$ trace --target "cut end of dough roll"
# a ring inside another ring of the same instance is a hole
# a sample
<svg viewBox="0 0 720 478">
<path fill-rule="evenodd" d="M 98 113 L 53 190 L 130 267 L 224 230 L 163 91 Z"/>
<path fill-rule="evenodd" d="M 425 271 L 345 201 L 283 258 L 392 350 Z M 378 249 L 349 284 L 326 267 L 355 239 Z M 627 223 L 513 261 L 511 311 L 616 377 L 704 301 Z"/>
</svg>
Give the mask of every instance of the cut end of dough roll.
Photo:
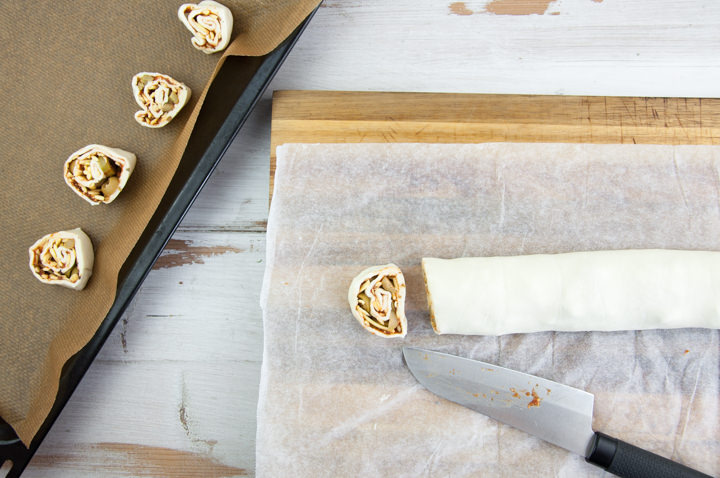
<svg viewBox="0 0 720 478">
<path fill-rule="evenodd" d="M 437 327 L 434 310 L 434 306 L 430 289 L 428 285 L 428 279 L 426 271 L 426 264 L 427 258 L 422 258 L 422 268 L 426 294 L 431 324 L 434 330 L 437 334 L 441 334 Z"/>
<path fill-rule="evenodd" d="M 395 337 L 405 337 L 407 332 L 407 321 L 405 315 L 404 304 L 406 293 L 406 287 L 404 277 L 399 267 L 395 263 L 367 268 L 354 278 L 350 285 L 348 299 L 352 314 L 362 326 L 372 334 L 386 338 Z"/>
</svg>

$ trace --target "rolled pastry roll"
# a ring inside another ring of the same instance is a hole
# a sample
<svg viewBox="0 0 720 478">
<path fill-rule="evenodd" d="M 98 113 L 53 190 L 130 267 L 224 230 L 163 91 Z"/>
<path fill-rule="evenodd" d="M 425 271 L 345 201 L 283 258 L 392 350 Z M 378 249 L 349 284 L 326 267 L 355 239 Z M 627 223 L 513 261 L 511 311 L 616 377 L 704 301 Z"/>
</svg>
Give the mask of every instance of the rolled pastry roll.
<svg viewBox="0 0 720 478">
<path fill-rule="evenodd" d="M 134 154 L 124 150 L 95 144 L 91 144 L 71 154 L 64 164 L 64 178 L 66 183 L 77 194 L 92 205 L 103 203 L 108 204 L 116 198 L 125 186 L 135 166 L 136 158 Z"/>
<path fill-rule="evenodd" d="M 79 228 L 52 233 L 44 236 L 33 244 L 29 249 L 29 261 L 30 269 L 37 279 L 44 283 L 59 285 L 77 290 L 83 289 L 91 275 L 94 261 L 94 252 L 90 238 Z"/>
<path fill-rule="evenodd" d="M 604 331 L 681 328 L 685 327 L 720 328 L 720 252 L 648 249 L 565 253 L 501 257 L 483 257 L 450 259 L 424 258 L 422 262 L 432 325 L 437 334 L 496 335 L 545 331 Z"/>
<path fill-rule="evenodd" d="M 191 91 L 188 86 L 164 74 L 149 72 L 140 72 L 132 77 L 132 90 L 137 103 L 142 109 L 136 112 L 134 117 L 140 125 L 152 128 L 159 128 L 169 123 L 187 103 L 191 95 Z"/>
<path fill-rule="evenodd" d="M 205 0 L 197 4 L 183 4 L 178 11 L 178 17 L 193 35 L 191 42 L 195 48 L 209 54 L 221 51 L 227 47 L 232 32 L 233 20 L 231 11 L 220 3 L 210 0 Z"/>
<path fill-rule="evenodd" d="M 354 278 L 350 285 L 348 298 L 351 309 L 353 315 L 363 327 L 371 333 L 383 337 L 405 337 L 407 330 L 407 321 L 405 316 L 404 307 L 406 288 L 404 277 L 400 269 L 394 263 L 381 266 L 376 266 L 365 269 Z"/>
</svg>

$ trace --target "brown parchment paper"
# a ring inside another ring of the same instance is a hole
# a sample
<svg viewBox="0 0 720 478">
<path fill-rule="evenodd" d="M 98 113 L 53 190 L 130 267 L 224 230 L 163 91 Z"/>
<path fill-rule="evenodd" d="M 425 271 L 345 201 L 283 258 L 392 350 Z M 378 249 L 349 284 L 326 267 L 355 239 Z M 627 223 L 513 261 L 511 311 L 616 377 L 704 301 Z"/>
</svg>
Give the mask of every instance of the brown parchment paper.
<svg viewBox="0 0 720 478">
<path fill-rule="evenodd" d="M 0 301 L 0 416 L 12 425 L 24 443 L 29 443 L 54 403 L 61 366 L 91 338 L 114 300 L 118 271 L 139 237 L 173 176 L 197 117 L 208 86 L 226 55 L 262 55 L 274 49 L 315 8 L 318 0 L 223 0 L 234 14 L 233 41 L 224 54 L 207 55 L 191 47 L 191 34 L 176 16 L 182 1 L 50 1 L 28 2 L 17 0 L 2 3 L 0 19 L 0 146 L 0 202 L 2 206 L 2 247 L 4 263 Z M 125 190 L 111 205 L 91 206 L 74 194 L 62 179 L 62 164 L 72 152 L 93 142 L 134 152 L 139 160 Z M 40 284 L 29 272 L 27 247 L 46 233 L 80 227 L 91 237 L 96 253 L 93 277 L 83 292 Z M 169 125 L 161 129 L 143 128 L 132 117 L 137 108 L 130 88 L 131 77 L 139 71 L 163 72 L 187 84 L 194 91 L 190 102 Z"/>
<path fill-rule="evenodd" d="M 570 333 L 550 332 L 489 337 L 434 334 L 430 325 L 420 261 L 424 255 L 444 258 L 638 248 L 720 250 L 720 148 L 709 146 L 506 144 L 471 145 L 404 144 L 286 145 L 278 148 L 275 187 L 268 226 L 267 265 L 262 296 L 265 344 L 258 413 L 257 476 L 605 476 L 605 472 L 584 462 L 582 458 L 433 395 L 417 383 L 402 361 L 402 346 L 417 346 L 482 360 L 537 375 L 589 391 L 595 395 L 594 428 L 716 476 L 720 472 L 719 331 L 692 329 Z M 350 314 L 346 291 L 353 277 L 367 266 L 392 262 L 400 266 L 406 277 L 408 330 L 406 339 L 383 339 L 366 332 Z"/>
</svg>

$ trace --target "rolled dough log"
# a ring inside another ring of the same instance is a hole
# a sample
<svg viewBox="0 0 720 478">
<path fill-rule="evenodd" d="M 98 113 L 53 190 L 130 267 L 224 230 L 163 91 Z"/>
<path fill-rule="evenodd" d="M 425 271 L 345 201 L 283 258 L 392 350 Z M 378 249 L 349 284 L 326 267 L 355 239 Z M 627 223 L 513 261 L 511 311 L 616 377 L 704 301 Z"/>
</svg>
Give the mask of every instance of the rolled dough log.
<svg viewBox="0 0 720 478">
<path fill-rule="evenodd" d="M 687 327 L 720 328 L 720 252 L 647 249 L 585 252 L 498 257 L 480 257 L 451 259 L 423 258 L 422 263 L 432 324 L 437 334 L 496 335 L 545 331 L 603 331 L 682 328 Z"/>
</svg>

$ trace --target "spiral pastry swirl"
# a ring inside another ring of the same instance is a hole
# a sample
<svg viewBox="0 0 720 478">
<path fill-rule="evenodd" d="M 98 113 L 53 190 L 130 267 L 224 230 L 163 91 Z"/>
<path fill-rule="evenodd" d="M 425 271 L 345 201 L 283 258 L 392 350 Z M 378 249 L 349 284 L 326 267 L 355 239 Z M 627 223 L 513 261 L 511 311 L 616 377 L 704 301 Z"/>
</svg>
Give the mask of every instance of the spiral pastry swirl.
<svg viewBox="0 0 720 478">
<path fill-rule="evenodd" d="M 393 264 L 367 268 L 352 280 L 348 294 L 352 314 L 364 328 L 373 334 L 384 337 L 405 337 L 407 330 L 407 323 L 404 311 L 404 305 L 406 288 L 403 274 L 399 268 Z"/>
<path fill-rule="evenodd" d="M 191 41 L 193 46 L 206 54 L 210 54 L 221 51 L 227 47 L 232 32 L 233 22 L 232 14 L 228 8 L 212 0 L 205 0 L 197 4 L 183 4 L 178 11 L 178 17 L 193 35 Z"/>
<path fill-rule="evenodd" d="M 89 238 L 79 227 L 72 230 L 55 232 L 44 236 L 33 244 L 29 249 L 29 266 L 35 277 L 43 283 L 59 285 L 77 290 L 84 288 L 92 273 L 94 254 L 92 244 Z"/>
<path fill-rule="evenodd" d="M 136 121 L 143 126 L 153 128 L 163 127 L 171 121 L 187 103 L 191 95 L 191 91 L 189 87 L 167 75 L 151 72 L 141 72 L 133 76 L 132 83 L 132 90 L 136 101 L 142 109 L 136 112 L 134 116 Z"/>
<path fill-rule="evenodd" d="M 103 145 L 91 144 L 71 154 L 64 164 L 64 178 L 67 185 L 77 194 L 92 205 L 112 202 L 124 188 L 134 168 L 136 161 L 136 156 L 132 153 L 116 148 L 111 148 Z"/>
</svg>

